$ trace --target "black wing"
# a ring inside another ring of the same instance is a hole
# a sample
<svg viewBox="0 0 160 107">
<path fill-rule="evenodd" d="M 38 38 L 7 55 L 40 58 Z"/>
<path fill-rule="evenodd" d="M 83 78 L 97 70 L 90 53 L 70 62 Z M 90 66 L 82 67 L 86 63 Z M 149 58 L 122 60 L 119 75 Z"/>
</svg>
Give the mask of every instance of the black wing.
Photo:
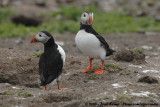
<svg viewBox="0 0 160 107">
<path fill-rule="evenodd" d="M 102 36 L 98 34 L 99 35 L 94 35 L 97 37 L 101 43 L 101 45 L 105 48 L 106 52 L 106 56 L 108 56 L 112 55 L 115 51 L 111 49 L 110 48 L 108 44 Z"/>
<path fill-rule="evenodd" d="M 95 35 L 99 40 L 100 41 L 102 46 L 107 50 L 109 47 L 108 43 L 106 42 L 104 38 L 100 35 Z"/>
<path fill-rule="evenodd" d="M 110 48 L 108 44 L 102 36 L 100 35 L 92 28 L 93 29 L 92 32 L 99 40 L 101 42 L 101 46 L 103 46 L 105 48 L 106 52 L 106 56 L 108 56 L 112 55 L 115 51 L 111 49 Z"/>
<path fill-rule="evenodd" d="M 41 81 L 45 81 L 45 79 L 43 75 L 43 69 L 45 68 L 44 57 L 44 53 L 43 53 L 40 58 L 39 63 L 39 71 L 40 79 Z"/>
<path fill-rule="evenodd" d="M 39 71 L 41 83 L 42 87 L 43 86 L 50 83 L 59 76 L 62 72 L 63 64 L 63 59 L 62 61 L 61 56 L 58 52 L 58 50 L 53 52 L 53 50 L 49 51 L 51 52 L 47 52 L 47 54 L 43 54 L 40 59 L 39 64 Z"/>
</svg>

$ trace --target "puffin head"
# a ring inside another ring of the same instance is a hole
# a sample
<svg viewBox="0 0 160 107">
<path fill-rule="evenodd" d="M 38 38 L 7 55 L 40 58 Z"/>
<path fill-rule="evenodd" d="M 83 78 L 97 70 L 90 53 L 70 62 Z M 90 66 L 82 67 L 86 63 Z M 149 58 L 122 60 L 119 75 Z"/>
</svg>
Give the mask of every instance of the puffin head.
<svg viewBox="0 0 160 107">
<path fill-rule="evenodd" d="M 33 36 L 30 42 L 33 43 L 40 42 L 44 44 L 48 42 L 49 40 L 53 40 L 54 43 L 54 40 L 52 36 L 49 32 L 45 31 L 42 31 L 38 33 Z"/>
<path fill-rule="evenodd" d="M 81 16 L 81 23 L 85 25 L 92 25 L 93 23 L 93 13 L 91 12 L 84 12 Z"/>
</svg>

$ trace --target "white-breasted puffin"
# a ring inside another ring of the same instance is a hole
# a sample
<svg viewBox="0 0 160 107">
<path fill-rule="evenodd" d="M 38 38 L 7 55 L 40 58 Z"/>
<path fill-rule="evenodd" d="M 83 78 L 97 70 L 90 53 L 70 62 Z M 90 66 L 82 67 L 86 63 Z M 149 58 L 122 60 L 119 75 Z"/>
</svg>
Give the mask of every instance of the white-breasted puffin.
<svg viewBox="0 0 160 107">
<path fill-rule="evenodd" d="M 50 33 L 46 31 L 42 31 L 33 36 L 30 42 L 32 43 L 39 42 L 43 43 L 44 45 L 44 52 L 41 56 L 39 62 L 39 71 L 40 79 L 41 83 L 40 84 L 41 86 L 45 86 L 45 90 L 47 91 L 47 84 L 48 84 L 55 80 L 56 79 L 59 91 L 60 90 L 64 90 L 68 88 L 61 88 L 60 86 L 60 82 L 62 71 L 65 61 L 66 56 L 64 51 L 63 48 L 55 43 L 54 39 Z"/>
<path fill-rule="evenodd" d="M 102 62 L 102 66 L 101 69 L 96 69 L 94 72 L 97 74 L 102 74 L 103 72 L 104 61 L 106 56 L 109 56 L 113 54 L 114 50 L 110 49 L 108 44 L 103 37 L 96 32 L 92 27 L 93 21 L 93 13 L 88 12 L 84 12 L 81 16 L 81 18 L 80 29 L 75 38 L 75 42 L 77 46 L 80 50 L 81 51 L 86 55 L 89 57 L 89 68 L 86 69 L 80 72 L 84 72 L 89 71 L 93 69 L 92 66 L 92 60 L 95 58 L 100 58 Z"/>
</svg>

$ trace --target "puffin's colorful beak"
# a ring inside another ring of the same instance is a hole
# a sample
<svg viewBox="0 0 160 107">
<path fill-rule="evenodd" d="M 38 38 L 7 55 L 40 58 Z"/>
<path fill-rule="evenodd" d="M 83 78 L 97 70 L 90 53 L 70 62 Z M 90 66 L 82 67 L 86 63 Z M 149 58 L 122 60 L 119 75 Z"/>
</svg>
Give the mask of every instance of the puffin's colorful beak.
<svg viewBox="0 0 160 107">
<path fill-rule="evenodd" d="M 91 13 L 90 16 L 90 25 L 94 24 L 93 23 L 93 13 Z"/>
<path fill-rule="evenodd" d="M 36 38 L 36 35 L 34 35 L 31 40 L 30 43 L 35 43 L 40 41 Z"/>
</svg>

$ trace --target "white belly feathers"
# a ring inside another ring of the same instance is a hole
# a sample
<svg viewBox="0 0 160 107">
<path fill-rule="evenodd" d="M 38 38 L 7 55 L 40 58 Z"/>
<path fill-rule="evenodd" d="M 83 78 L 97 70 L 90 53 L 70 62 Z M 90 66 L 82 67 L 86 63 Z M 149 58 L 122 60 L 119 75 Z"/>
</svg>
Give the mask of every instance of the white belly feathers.
<svg viewBox="0 0 160 107">
<path fill-rule="evenodd" d="M 63 65 L 65 62 L 66 56 L 64 51 L 62 47 L 58 45 L 58 49 L 61 55 L 62 61 L 63 59 Z"/>
<path fill-rule="evenodd" d="M 85 32 L 84 30 L 80 30 L 77 34 L 75 38 L 75 41 L 77 46 L 80 50 L 81 51 L 86 55 L 92 58 L 100 58 L 104 60 L 106 55 L 106 52 L 104 48 L 102 47 L 100 42 L 96 36 L 90 33 Z"/>
</svg>

